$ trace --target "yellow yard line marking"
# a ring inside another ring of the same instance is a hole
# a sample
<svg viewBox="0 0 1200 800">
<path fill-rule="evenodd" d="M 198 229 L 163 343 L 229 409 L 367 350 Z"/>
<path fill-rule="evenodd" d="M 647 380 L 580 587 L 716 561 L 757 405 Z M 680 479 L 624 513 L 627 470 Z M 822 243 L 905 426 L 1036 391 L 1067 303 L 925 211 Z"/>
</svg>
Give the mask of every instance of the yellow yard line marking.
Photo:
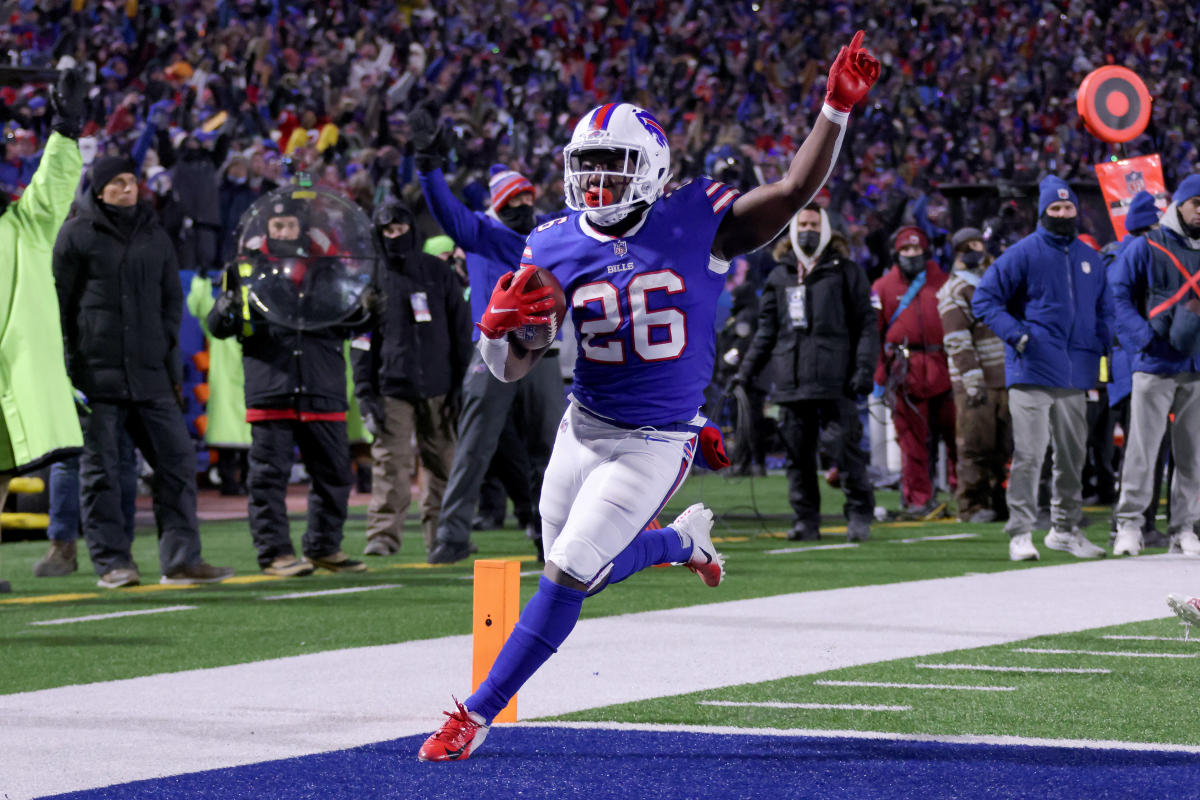
<svg viewBox="0 0 1200 800">
<path fill-rule="evenodd" d="M 0 604 L 11 605 L 22 605 L 63 602 L 85 599 L 89 599 L 99 597 L 99 593 L 71 593 L 69 594 L 41 595 L 35 596 L 7 598 L 0 600 Z"/>
</svg>

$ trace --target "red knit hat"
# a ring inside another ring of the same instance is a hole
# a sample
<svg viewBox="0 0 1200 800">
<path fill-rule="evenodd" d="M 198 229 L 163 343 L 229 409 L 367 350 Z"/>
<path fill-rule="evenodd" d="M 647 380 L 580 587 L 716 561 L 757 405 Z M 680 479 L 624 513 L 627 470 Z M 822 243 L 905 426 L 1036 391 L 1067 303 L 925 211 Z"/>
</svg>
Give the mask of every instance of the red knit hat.
<svg viewBox="0 0 1200 800">
<path fill-rule="evenodd" d="M 916 243 L 923 251 L 928 251 L 928 239 L 924 232 L 919 228 L 915 226 L 905 226 L 897 231 L 894 238 L 894 248 L 898 253 L 902 248 Z"/>
<path fill-rule="evenodd" d="M 536 194 L 535 190 L 531 182 L 524 176 L 501 165 L 494 165 L 491 169 L 491 173 L 489 183 L 491 207 L 499 211 L 513 196 L 526 191 Z"/>
</svg>

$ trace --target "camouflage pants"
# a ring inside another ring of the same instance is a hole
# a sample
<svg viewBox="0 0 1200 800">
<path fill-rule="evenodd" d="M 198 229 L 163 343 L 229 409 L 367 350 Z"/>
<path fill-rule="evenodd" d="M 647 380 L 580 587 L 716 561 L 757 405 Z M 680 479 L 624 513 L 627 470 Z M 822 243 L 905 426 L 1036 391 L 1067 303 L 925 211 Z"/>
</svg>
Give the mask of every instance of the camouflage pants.
<svg viewBox="0 0 1200 800">
<path fill-rule="evenodd" d="M 954 390 L 954 400 L 956 408 L 957 478 L 957 498 L 958 516 L 963 519 L 978 511 L 991 509 L 1001 513 L 1004 509 L 1004 486 L 1007 470 L 1007 464 L 1012 452 L 1012 430 L 1006 389 L 987 389 L 984 401 L 978 405 L 968 406 L 966 392 L 957 385 Z"/>
</svg>

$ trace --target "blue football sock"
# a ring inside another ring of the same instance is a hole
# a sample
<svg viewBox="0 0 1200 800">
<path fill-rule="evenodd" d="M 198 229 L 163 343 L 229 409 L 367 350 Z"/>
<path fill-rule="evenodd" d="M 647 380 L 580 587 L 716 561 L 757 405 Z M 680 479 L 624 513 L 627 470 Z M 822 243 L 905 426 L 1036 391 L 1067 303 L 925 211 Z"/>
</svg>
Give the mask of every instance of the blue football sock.
<svg viewBox="0 0 1200 800">
<path fill-rule="evenodd" d="M 528 679 L 559 647 L 576 625 L 586 592 L 557 584 L 544 576 L 540 578 L 538 590 L 530 600 L 480 688 L 464 702 L 469 711 L 482 715 L 488 723 L 508 704 L 511 698 Z"/>
<path fill-rule="evenodd" d="M 646 568 L 660 563 L 684 563 L 691 557 L 693 547 L 690 542 L 685 548 L 679 535 L 671 526 L 659 529 L 641 531 L 629 546 L 614 558 L 610 575 L 602 587 L 617 583 Z"/>
</svg>

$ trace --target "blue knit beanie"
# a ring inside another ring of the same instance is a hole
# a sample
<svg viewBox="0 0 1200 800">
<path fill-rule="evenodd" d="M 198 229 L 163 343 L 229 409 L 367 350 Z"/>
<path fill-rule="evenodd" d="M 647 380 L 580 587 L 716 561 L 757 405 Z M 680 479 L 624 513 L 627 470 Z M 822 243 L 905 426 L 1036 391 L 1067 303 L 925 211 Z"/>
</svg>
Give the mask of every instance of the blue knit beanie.
<svg viewBox="0 0 1200 800">
<path fill-rule="evenodd" d="M 1177 205 L 1181 204 L 1193 197 L 1200 195 L 1200 173 L 1193 173 L 1181 182 L 1172 197 L 1172 201 Z"/>
<path fill-rule="evenodd" d="M 1125 217 L 1124 224 L 1127 231 L 1137 230 L 1150 227 L 1159 221 L 1160 212 L 1155 203 L 1155 197 L 1143 189 L 1132 198 Z"/>
<path fill-rule="evenodd" d="M 1059 201 L 1071 201 L 1079 211 L 1079 203 L 1076 195 L 1066 182 L 1056 176 L 1050 175 L 1042 179 L 1039 185 L 1038 212 L 1039 217 L 1043 215 L 1050 204 Z"/>
</svg>

